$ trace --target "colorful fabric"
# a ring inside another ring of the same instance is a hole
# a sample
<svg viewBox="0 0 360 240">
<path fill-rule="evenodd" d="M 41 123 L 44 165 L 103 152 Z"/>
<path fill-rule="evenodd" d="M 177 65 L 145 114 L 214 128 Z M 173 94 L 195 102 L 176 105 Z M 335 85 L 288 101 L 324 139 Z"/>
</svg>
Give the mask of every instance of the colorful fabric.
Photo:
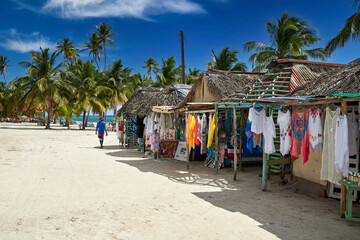
<svg viewBox="0 0 360 240">
<path fill-rule="evenodd" d="M 174 158 L 178 144 L 178 141 L 162 141 L 159 143 L 158 158 Z"/>
<path fill-rule="evenodd" d="M 300 154 L 302 155 L 304 165 L 307 161 L 309 156 L 309 133 L 308 129 L 309 121 L 309 114 L 307 110 L 302 111 L 302 112 L 294 110 L 292 115 L 291 132 L 290 131 L 291 139 L 291 155 L 294 161 L 297 160 Z"/>
<path fill-rule="evenodd" d="M 251 121 L 249 120 L 247 120 L 246 128 L 245 130 L 245 134 L 247 138 L 246 148 L 252 153 L 254 147 L 253 144 L 253 133 L 251 131 Z"/>
<path fill-rule="evenodd" d="M 207 134 L 207 119 L 206 114 L 204 114 L 202 115 L 201 124 L 201 146 L 200 153 L 202 154 L 206 154 L 207 150 L 206 138 Z"/>
<path fill-rule="evenodd" d="M 190 115 L 188 118 L 188 123 L 187 140 L 188 145 L 189 143 L 190 148 L 195 148 L 195 141 L 194 136 L 195 138 L 194 129 L 196 121 L 195 117 Z"/>
<path fill-rule="evenodd" d="M 215 115 L 215 113 L 212 118 L 212 119 L 209 130 L 208 139 L 207 148 L 209 148 L 212 144 L 215 130 L 216 124 L 215 119 L 216 121 Z"/>
<path fill-rule="evenodd" d="M 321 109 L 318 108 L 315 112 L 311 109 L 309 111 L 309 134 L 310 152 L 314 152 L 321 153 L 322 151 L 323 135 L 322 118 L 322 114 Z"/>
</svg>

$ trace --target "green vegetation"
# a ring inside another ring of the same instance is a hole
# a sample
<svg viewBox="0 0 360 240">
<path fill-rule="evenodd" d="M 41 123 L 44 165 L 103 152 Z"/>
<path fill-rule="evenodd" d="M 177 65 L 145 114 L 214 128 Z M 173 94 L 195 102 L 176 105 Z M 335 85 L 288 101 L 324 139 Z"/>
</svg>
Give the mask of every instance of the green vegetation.
<svg viewBox="0 0 360 240">
<path fill-rule="evenodd" d="M 242 63 L 238 62 L 238 58 L 237 57 L 238 51 L 232 51 L 227 47 L 226 46 L 217 56 L 212 48 L 211 51 L 212 62 L 208 62 L 207 68 L 210 69 L 222 70 L 227 71 L 246 71 L 247 67 L 245 63 Z"/>
</svg>

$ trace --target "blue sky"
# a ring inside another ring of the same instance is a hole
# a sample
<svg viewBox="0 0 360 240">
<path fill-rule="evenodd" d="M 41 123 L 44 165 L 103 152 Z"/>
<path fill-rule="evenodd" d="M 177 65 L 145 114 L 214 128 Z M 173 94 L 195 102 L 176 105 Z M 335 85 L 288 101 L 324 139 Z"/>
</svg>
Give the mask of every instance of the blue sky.
<svg viewBox="0 0 360 240">
<path fill-rule="evenodd" d="M 68 37 L 76 43 L 77 47 L 82 48 L 84 40 L 100 22 L 105 21 L 110 25 L 117 34 L 114 38 L 117 47 L 108 47 L 108 63 L 114 60 L 122 59 L 125 66 L 132 68 L 134 73 L 138 72 L 145 73 L 145 69 L 141 68 L 143 61 L 151 56 L 161 62 L 161 58 L 175 56 L 177 62 L 180 66 L 180 30 L 184 30 L 185 40 L 185 54 L 186 66 L 206 70 L 206 64 L 210 59 L 210 48 L 217 52 L 226 47 L 239 51 L 239 60 L 248 63 L 249 53 L 244 53 L 242 49 L 243 44 L 249 41 L 257 41 L 268 43 L 268 36 L 264 29 L 266 21 L 281 16 L 285 11 L 294 16 L 299 16 L 308 21 L 311 26 L 319 31 L 319 36 L 324 40 L 315 46 L 321 47 L 341 29 L 345 20 L 354 13 L 350 0 L 305 0 L 297 1 L 281 0 L 267 1 L 259 0 L 255 1 L 249 0 L 1 0 L 0 17 L 0 54 L 8 57 L 10 61 L 9 73 L 6 77 L 10 80 L 23 75 L 25 71 L 17 66 L 18 62 L 30 60 L 29 50 L 37 50 L 40 46 L 54 48 L 55 44 L 63 37 Z M 344 48 L 340 48 L 326 61 L 331 62 L 346 63 L 360 57 L 360 42 L 351 43 Z"/>
</svg>

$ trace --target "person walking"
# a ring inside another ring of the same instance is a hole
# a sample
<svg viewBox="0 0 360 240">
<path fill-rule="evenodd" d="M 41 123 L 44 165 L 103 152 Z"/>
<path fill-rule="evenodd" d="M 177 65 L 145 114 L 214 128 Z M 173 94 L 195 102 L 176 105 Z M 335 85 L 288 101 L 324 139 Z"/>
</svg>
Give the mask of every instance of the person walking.
<svg viewBox="0 0 360 240">
<path fill-rule="evenodd" d="M 108 136 L 107 130 L 106 128 L 106 124 L 103 120 L 103 117 L 100 117 L 96 127 L 96 131 L 95 135 L 99 135 L 98 136 L 100 143 L 100 148 L 103 148 L 104 135 L 106 131 L 106 136 Z"/>
</svg>

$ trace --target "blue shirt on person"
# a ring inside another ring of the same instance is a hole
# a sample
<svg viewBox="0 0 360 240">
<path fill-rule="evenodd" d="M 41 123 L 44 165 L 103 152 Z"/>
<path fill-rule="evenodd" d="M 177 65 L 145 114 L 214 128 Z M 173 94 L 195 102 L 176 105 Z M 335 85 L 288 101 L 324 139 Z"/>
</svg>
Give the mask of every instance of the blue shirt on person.
<svg viewBox="0 0 360 240">
<path fill-rule="evenodd" d="M 104 121 L 100 121 L 97 123 L 96 130 L 98 133 L 98 134 L 102 134 L 102 135 L 106 132 L 107 134 L 106 123 Z"/>
</svg>

